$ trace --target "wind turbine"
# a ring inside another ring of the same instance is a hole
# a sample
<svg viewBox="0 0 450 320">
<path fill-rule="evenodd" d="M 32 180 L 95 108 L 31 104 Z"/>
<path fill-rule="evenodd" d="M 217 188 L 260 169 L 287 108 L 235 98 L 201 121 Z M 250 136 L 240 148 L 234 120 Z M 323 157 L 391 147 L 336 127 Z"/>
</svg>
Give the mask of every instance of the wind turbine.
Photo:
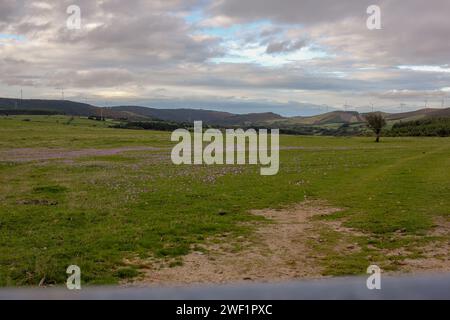
<svg viewBox="0 0 450 320">
<path fill-rule="evenodd" d="M 18 104 L 22 105 L 23 95 L 23 90 L 21 87 L 20 92 L 20 100 L 18 99 L 19 100 L 15 102 L 15 109 L 18 109 Z"/>
<path fill-rule="evenodd" d="M 64 87 L 59 87 L 61 88 L 56 88 L 56 90 L 61 90 L 61 95 L 63 102 L 65 100 L 64 91 Z"/>
<path fill-rule="evenodd" d="M 344 110 L 347 111 L 348 106 L 347 101 L 346 101 L 344 105 Z"/>
</svg>

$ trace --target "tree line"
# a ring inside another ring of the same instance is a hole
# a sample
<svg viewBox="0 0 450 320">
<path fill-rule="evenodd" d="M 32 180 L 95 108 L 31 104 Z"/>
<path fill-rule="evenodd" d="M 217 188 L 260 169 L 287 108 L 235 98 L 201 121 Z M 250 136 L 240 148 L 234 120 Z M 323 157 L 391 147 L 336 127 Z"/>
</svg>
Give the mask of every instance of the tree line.
<svg viewBox="0 0 450 320">
<path fill-rule="evenodd" d="M 427 136 L 446 137 L 450 136 L 450 118 L 428 118 L 419 120 L 403 122 L 399 122 L 393 125 L 392 129 L 386 133 L 390 136 Z"/>
</svg>

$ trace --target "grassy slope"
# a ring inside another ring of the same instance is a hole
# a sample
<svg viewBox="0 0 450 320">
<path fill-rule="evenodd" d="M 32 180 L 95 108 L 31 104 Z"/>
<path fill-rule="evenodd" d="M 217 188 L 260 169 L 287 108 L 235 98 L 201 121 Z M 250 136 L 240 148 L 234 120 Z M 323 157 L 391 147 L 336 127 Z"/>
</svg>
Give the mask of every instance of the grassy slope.
<svg viewBox="0 0 450 320">
<path fill-rule="evenodd" d="M 343 219 L 346 225 L 365 231 L 365 236 L 346 240 L 357 242 L 364 249 L 358 253 L 344 255 L 332 249 L 341 236 L 325 228 L 317 230 L 326 241 L 319 245 L 312 243 L 321 254 L 327 274 L 350 274 L 363 272 L 371 262 L 377 261 L 394 270 L 398 261 L 406 257 L 386 258 L 382 250 L 404 247 L 412 249 L 432 239 L 424 234 L 433 226 L 433 216 L 449 216 L 450 200 L 450 138 L 386 139 L 380 144 L 374 144 L 370 138 L 299 137 L 285 136 L 280 140 L 283 146 L 302 146 L 306 149 L 281 151 L 281 167 L 278 176 L 261 177 L 257 167 L 220 166 L 212 167 L 173 166 L 165 152 L 131 152 L 119 155 L 81 158 L 68 162 L 54 160 L 45 162 L 15 163 L 0 161 L 0 285 L 36 285 L 44 276 L 47 283 L 62 283 L 66 280 L 65 268 L 72 263 L 82 268 L 83 281 L 91 283 L 113 283 L 122 277 L 136 274 L 122 263 L 125 257 L 153 255 L 175 257 L 185 254 L 191 245 L 204 240 L 207 236 L 225 234 L 246 234 L 250 229 L 238 226 L 238 222 L 256 219 L 246 213 L 249 209 L 281 206 L 313 197 L 325 200 L 346 210 L 325 219 Z M 102 128 L 107 124 L 77 118 L 67 125 L 67 117 L 32 116 L 30 122 L 20 121 L 25 117 L 0 118 L 0 149 L 46 147 L 78 149 L 87 148 L 110 148 L 124 146 L 170 146 L 168 133 Z M 41 205 L 46 200 L 56 205 Z M 405 237 L 396 237 L 399 230 Z M 40 200 L 40 205 L 29 201 Z"/>
</svg>

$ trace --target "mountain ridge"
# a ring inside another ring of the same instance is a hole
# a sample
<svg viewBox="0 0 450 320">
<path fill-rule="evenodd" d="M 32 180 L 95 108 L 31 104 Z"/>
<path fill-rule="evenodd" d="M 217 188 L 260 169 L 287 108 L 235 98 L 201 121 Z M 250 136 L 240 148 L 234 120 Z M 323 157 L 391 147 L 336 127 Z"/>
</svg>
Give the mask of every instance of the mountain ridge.
<svg viewBox="0 0 450 320">
<path fill-rule="evenodd" d="M 0 98 L 0 108 L 3 114 L 17 110 L 34 112 L 43 111 L 76 116 L 85 116 L 104 117 L 121 120 L 134 121 L 143 121 L 158 120 L 174 122 L 186 122 L 201 121 L 211 125 L 228 125 L 232 126 L 261 125 L 287 125 L 320 126 L 332 124 L 352 124 L 363 123 L 367 114 L 354 111 L 333 111 L 313 116 L 304 116 L 284 117 L 273 112 L 238 114 L 228 112 L 203 109 L 190 109 L 186 108 L 174 109 L 162 109 L 139 106 L 125 106 L 99 107 L 84 103 L 67 100 L 21 99 Z M 383 113 L 387 121 L 393 122 L 419 120 L 428 117 L 450 117 L 450 108 L 442 109 L 425 108 L 419 110 L 401 113 Z"/>
</svg>

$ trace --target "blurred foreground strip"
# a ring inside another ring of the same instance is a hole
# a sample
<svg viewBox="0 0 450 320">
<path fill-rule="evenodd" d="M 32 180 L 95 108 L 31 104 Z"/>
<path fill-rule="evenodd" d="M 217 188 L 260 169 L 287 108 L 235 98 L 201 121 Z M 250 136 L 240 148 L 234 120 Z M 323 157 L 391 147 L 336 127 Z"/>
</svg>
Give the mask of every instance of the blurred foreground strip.
<svg viewBox="0 0 450 320">
<path fill-rule="evenodd" d="M 59 299 L 68 300 L 184 300 L 296 300 L 371 299 L 429 299 L 446 300 L 450 299 L 450 274 L 441 274 L 439 275 L 400 276 L 382 276 L 382 290 L 368 290 L 366 284 L 367 277 L 332 278 L 327 279 L 280 283 L 250 284 L 244 284 L 213 286 L 190 286 L 157 288 L 153 287 L 89 287 L 85 286 L 79 291 L 72 291 L 62 288 L 50 288 L 10 289 L 6 288 L 0 290 L 0 300 L 48 300 L 55 300 Z"/>
</svg>

